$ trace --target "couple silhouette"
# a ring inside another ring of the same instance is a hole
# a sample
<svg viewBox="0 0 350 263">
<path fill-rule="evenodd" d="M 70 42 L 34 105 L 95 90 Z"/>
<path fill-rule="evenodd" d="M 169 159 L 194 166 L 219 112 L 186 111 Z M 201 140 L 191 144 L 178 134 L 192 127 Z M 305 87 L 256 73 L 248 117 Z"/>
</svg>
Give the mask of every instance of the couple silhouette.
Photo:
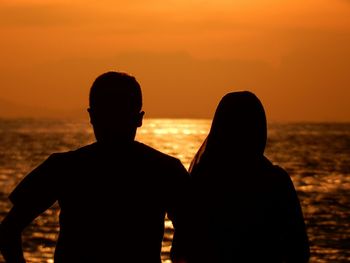
<svg viewBox="0 0 350 263">
<path fill-rule="evenodd" d="M 127 74 L 118 72 L 107 72 L 96 78 L 90 90 L 88 110 L 96 139 L 95 143 L 70 152 L 53 154 L 23 179 L 8 197 L 14 205 L 0 225 L 0 249 L 7 263 L 25 263 L 20 236 L 24 228 L 57 201 L 60 207 L 59 223 L 60 229 L 54 256 L 55 263 L 71 263 L 140 262 L 159 263 L 164 230 L 165 214 L 173 222 L 174 234 L 171 252 L 172 261 L 178 263 L 207 263 L 309 262 L 309 246 L 300 204 L 291 179 L 283 169 L 272 164 L 264 155 L 267 136 L 266 118 L 263 107 L 258 98 L 250 92 L 235 92 L 225 95 L 218 105 L 209 134 L 193 160 L 188 173 L 178 159 L 171 157 L 135 140 L 136 131 L 142 124 L 143 117 L 141 88 L 135 78 Z"/>
</svg>

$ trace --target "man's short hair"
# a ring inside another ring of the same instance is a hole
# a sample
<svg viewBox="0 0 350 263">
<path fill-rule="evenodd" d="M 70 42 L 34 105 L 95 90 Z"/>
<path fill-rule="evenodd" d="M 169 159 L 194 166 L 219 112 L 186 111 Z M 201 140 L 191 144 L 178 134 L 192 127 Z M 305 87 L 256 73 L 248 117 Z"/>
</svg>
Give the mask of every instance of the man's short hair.
<svg viewBox="0 0 350 263">
<path fill-rule="evenodd" d="M 141 88 L 135 77 L 129 75 L 125 73 L 121 72 L 110 71 L 103 74 L 96 78 L 90 90 L 89 100 L 90 108 L 95 109 L 114 106 L 121 109 L 128 111 L 134 112 L 135 111 L 140 112 L 142 107 L 142 95 Z"/>
</svg>

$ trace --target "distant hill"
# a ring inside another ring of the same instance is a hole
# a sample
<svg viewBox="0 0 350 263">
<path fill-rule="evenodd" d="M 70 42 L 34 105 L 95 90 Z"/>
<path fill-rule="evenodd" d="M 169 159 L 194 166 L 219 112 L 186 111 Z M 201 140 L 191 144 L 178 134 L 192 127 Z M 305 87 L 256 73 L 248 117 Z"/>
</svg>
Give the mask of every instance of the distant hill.
<svg viewBox="0 0 350 263">
<path fill-rule="evenodd" d="M 3 99 L 0 98 L 0 118 L 81 118 L 86 117 L 86 111 L 83 109 L 61 110 L 42 107 L 37 107 L 25 105 L 20 104 Z"/>
</svg>

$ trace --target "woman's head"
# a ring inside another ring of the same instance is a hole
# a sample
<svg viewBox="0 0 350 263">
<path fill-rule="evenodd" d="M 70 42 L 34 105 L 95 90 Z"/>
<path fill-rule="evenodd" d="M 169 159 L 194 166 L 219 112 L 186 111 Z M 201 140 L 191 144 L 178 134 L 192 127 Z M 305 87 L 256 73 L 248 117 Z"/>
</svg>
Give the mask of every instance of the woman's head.
<svg viewBox="0 0 350 263">
<path fill-rule="evenodd" d="M 223 153 L 238 156 L 251 156 L 262 155 L 266 146 L 267 134 L 267 128 L 265 112 L 261 102 L 254 94 L 248 91 L 243 91 L 239 92 L 234 92 L 226 94 L 221 100 L 216 110 L 207 142 L 207 150 L 218 153 L 223 152 Z"/>
</svg>

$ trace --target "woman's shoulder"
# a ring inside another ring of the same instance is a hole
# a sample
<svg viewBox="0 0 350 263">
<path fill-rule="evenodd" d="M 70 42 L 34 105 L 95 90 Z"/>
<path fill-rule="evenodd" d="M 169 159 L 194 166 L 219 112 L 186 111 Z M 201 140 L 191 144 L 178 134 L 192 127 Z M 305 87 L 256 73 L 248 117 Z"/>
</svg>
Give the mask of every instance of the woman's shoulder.
<svg viewBox="0 0 350 263">
<path fill-rule="evenodd" d="M 290 177 L 288 173 L 285 169 L 278 165 L 274 164 L 275 165 L 272 165 L 271 169 L 273 173 L 277 176 L 285 178 L 289 178 Z"/>
<path fill-rule="evenodd" d="M 273 181 L 278 184 L 289 184 L 291 181 L 290 175 L 289 174 L 284 168 L 277 164 L 273 164 L 271 161 L 266 158 L 265 163 L 265 170 L 264 168 L 265 173 L 265 177 L 267 177 L 272 181 Z"/>
</svg>

